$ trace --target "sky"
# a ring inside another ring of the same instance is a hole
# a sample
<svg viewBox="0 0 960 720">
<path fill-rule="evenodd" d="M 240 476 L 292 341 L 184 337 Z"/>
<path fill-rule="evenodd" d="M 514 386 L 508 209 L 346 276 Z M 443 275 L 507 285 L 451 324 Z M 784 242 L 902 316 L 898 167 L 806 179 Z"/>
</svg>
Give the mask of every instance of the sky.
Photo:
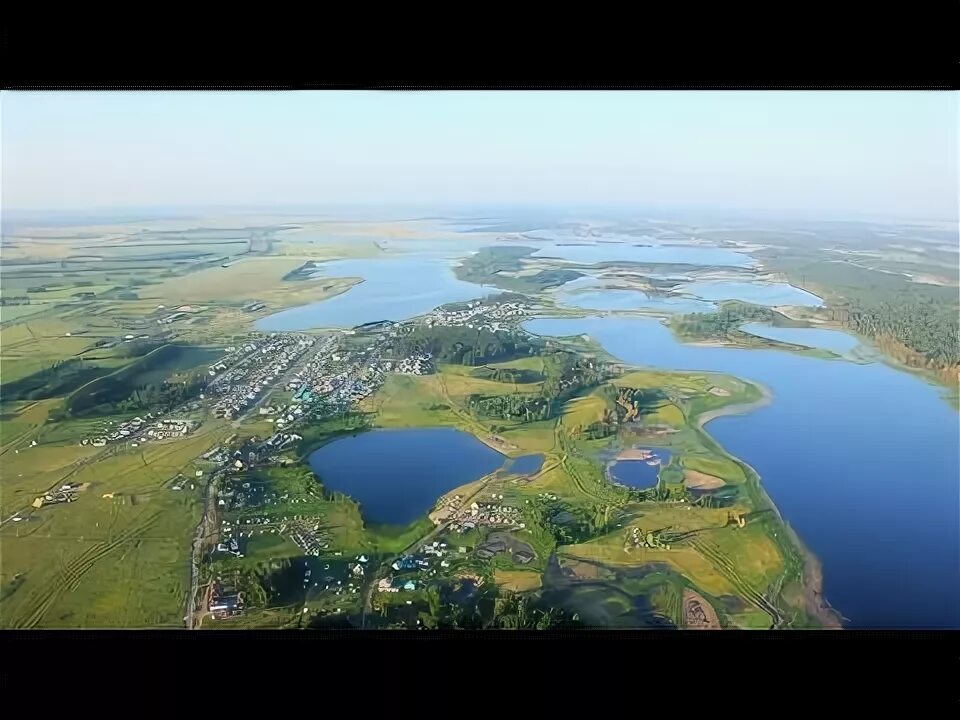
<svg viewBox="0 0 960 720">
<path fill-rule="evenodd" d="M 657 206 L 792 212 L 833 217 L 883 216 L 956 221 L 958 213 L 958 136 L 960 95 L 952 92 L 720 92 L 533 92 L 401 92 L 379 91 L 219 92 L 3 92 L 0 96 L 2 136 L 2 208 L 16 210 L 191 206 L 390 204 L 436 205 Z"/>
</svg>

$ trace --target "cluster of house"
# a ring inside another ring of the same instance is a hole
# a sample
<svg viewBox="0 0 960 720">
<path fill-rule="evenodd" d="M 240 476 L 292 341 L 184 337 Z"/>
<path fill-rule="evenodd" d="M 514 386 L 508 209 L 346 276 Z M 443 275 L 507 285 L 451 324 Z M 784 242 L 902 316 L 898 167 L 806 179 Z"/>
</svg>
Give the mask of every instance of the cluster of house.
<svg viewBox="0 0 960 720">
<path fill-rule="evenodd" d="M 401 556 L 391 564 L 393 570 L 400 573 L 414 571 L 424 572 L 429 571 L 430 575 L 436 574 L 436 569 L 430 569 L 433 561 L 439 559 L 439 566 L 443 568 L 450 568 L 450 563 L 445 556 L 449 554 L 450 550 L 445 542 L 434 541 L 430 544 L 422 545 L 417 554 L 405 554 Z M 458 552 L 466 554 L 466 548 L 461 547 Z"/>
<path fill-rule="evenodd" d="M 290 539 L 299 547 L 301 548 L 306 555 L 319 556 L 321 551 L 329 547 L 329 543 L 324 542 L 327 538 L 324 534 L 319 532 L 319 522 L 310 523 L 309 521 L 299 520 L 294 523 L 289 535 Z"/>
<path fill-rule="evenodd" d="M 303 439 L 301 435 L 294 433 L 277 432 L 264 442 L 265 449 L 269 449 L 277 451 L 286 449 L 289 446 L 298 441 Z"/>
<path fill-rule="evenodd" d="M 154 439 L 164 439 L 172 437 L 180 437 L 185 436 L 196 430 L 200 423 L 198 421 L 181 419 L 166 419 L 158 421 L 154 426 L 146 428 L 144 436 Z"/>
<path fill-rule="evenodd" d="M 97 447 L 103 447 L 109 442 L 136 440 L 142 442 L 149 440 L 159 440 L 171 438 L 185 437 L 197 429 L 200 425 L 199 421 L 184 419 L 160 419 L 153 421 L 154 413 L 148 413 L 145 418 L 137 417 L 122 423 L 110 432 L 100 437 L 81 439 L 81 445 L 91 445 Z"/>
<path fill-rule="evenodd" d="M 226 552 L 240 557 L 244 557 L 243 551 L 241 547 L 241 541 L 243 537 L 243 533 L 238 531 L 229 520 L 221 519 L 220 537 L 224 540 L 217 545 L 216 550 L 220 552 Z"/>
<path fill-rule="evenodd" d="M 243 553 L 240 552 L 239 541 L 237 537 L 230 537 L 226 542 L 217 544 L 217 551 L 222 552 L 227 552 L 235 555 L 239 557 L 243 557 Z"/>
<path fill-rule="evenodd" d="M 179 491 L 183 489 L 183 487 L 187 485 L 188 479 L 183 474 L 179 473 L 169 481 L 170 490 Z M 203 476 L 203 471 L 198 469 L 195 473 L 195 477 L 199 478 Z M 196 487 L 191 482 L 189 486 L 192 491 Z"/>
<path fill-rule="evenodd" d="M 300 334 L 273 334 L 265 338 L 255 338 L 238 348 L 227 348 L 229 356 L 241 356 L 229 366 L 226 358 L 208 368 L 213 378 L 206 387 L 206 392 L 219 398 L 212 408 L 216 417 L 233 418 L 252 405 L 270 385 L 315 344 L 316 338 Z"/>
<path fill-rule="evenodd" d="M 241 614 L 243 607 L 243 603 L 241 594 L 230 588 L 226 588 L 218 582 L 214 584 L 208 608 L 209 612 L 213 614 L 214 618 L 219 618 Z"/>
<path fill-rule="evenodd" d="M 486 542 L 476 549 L 476 556 L 481 559 L 488 560 L 500 553 L 510 550 L 510 548 L 505 540 L 499 539 L 494 539 Z M 512 553 L 513 561 L 523 565 L 530 563 L 537 556 L 529 549 L 519 549 Z"/>
<path fill-rule="evenodd" d="M 491 502 L 484 503 L 472 502 L 469 507 L 457 508 L 452 515 L 453 521 L 450 526 L 452 530 L 462 533 L 467 532 L 481 526 L 515 529 L 525 529 L 525 523 L 520 521 L 522 514 L 520 508 L 502 503 L 503 495 L 494 494 Z"/>
<path fill-rule="evenodd" d="M 350 571 L 353 576 L 359 578 L 363 577 L 365 573 L 365 567 L 369 560 L 365 555 L 360 555 L 356 557 L 356 562 L 350 565 Z"/>
<path fill-rule="evenodd" d="M 412 591 L 416 590 L 416 581 L 411 579 L 406 580 L 402 580 L 391 577 L 381 579 L 378 584 L 378 592 L 396 593 L 401 590 Z"/>
<path fill-rule="evenodd" d="M 264 407 L 258 408 L 258 414 L 263 417 L 269 423 L 275 423 L 277 427 L 281 428 L 288 424 L 300 419 L 304 414 L 304 408 L 300 406 L 281 404 L 282 405 Z"/>
<path fill-rule="evenodd" d="M 69 483 L 61 486 L 59 489 L 46 493 L 42 496 L 36 498 L 32 504 L 33 508 L 39 508 L 45 505 L 49 505 L 72 502 L 76 499 L 79 492 L 83 486 L 79 483 Z"/>
<path fill-rule="evenodd" d="M 429 353 L 415 354 L 401 360 L 397 364 L 395 369 L 390 361 L 386 363 L 386 369 L 401 374 L 408 374 L 419 375 L 430 374 L 433 370 L 432 355 Z"/>
<path fill-rule="evenodd" d="M 508 329 L 512 323 L 528 314 L 528 310 L 523 303 L 513 301 L 489 303 L 477 300 L 466 303 L 466 307 L 456 310 L 440 308 L 433 311 L 424 317 L 424 322 L 428 327 L 443 326 L 465 326 L 472 329 L 495 331 Z"/>
<path fill-rule="evenodd" d="M 371 347 L 359 352 L 346 351 L 339 346 L 339 337 L 334 336 L 325 339 L 320 351 L 299 369 L 287 384 L 287 390 L 294 390 L 293 402 L 309 406 L 322 398 L 326 404 L 335 410 L 347 407 L 370 395 L 382 384 L 385 370 L 389 369 L 388 364 L 380 359 L 380 346 L 383 340 L 379 337 Z"/>
</svg>

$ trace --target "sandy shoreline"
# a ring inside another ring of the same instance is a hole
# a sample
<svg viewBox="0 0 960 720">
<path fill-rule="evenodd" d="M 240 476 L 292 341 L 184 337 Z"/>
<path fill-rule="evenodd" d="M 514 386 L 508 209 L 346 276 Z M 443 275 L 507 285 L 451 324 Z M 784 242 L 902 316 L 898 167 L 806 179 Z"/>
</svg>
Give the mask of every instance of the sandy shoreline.
<svg viewBox="0 0 960 720">
<path fill-rule="evenodd" d="M 764 406 L 772 402 L 773 397 L 771 392 L 765 386 L 751 381 L 751 384 L 758 388 L 761 393 L 761 398 L 753 402 L 728 405 L 701 413 L 696 419 L 697 427 L 701 429 L 710 421 L 723 416 L 744 414 Z"/>
</svg>

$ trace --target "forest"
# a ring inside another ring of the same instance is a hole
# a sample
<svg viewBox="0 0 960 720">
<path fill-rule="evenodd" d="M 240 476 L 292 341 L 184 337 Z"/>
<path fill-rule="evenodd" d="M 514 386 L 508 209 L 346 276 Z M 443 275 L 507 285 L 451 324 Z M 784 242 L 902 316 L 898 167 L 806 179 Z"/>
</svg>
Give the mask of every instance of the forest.
<svg viewBox="0 0 960 720">
<path fill-rule="evenodd" d="M 884 347 L 884 339 L 892 339 L 919 355 L 923 366 L 935 369 L 947 369 L 960 365 L 960 326 L 957 307 L 920 296 L 904 298 L 900 301 L 883 301 L 873 304 L 854 298 L 843 306 L 831 310 L 831 318 L 865 336 L 878 341 L 882 348 L 897 356 L 896 349 Z"/>
<path fill-rule="evenodd" d="M 400 357 L 421 353 L 430 353 L 436 362 L 473 366 L 537 354 L 543 346 L 542 341 L 522 333 L 473 329 L 462 326 L 457 327 L 445 326 L 433 327 L 419 326 L 394 341 L 394 351 Z"/>
<path fill-rule="evenodd" d="M 757 253 L 767 265 L 785 273 L 793 284 L 821 295 L 826 301 L 828 318 L 875 341 L 881 349 L 895 359 L 909 365 L 933 370 L 945 381 L 955 387 L 957 380 L 956 370 L 960 364 L 960 296 L 955 286 L 915 282 L 904 273 L 909 270 L 895 263 L 889 265 L 889 271 L 876 270 L 851 262 L 824 261 L 820 252 L 813 249 L 791 247 Z M 931 265 L 919 268 L 932 274 L 943 273 L 956 282 L 956 268 L 950 271 Z"/>
</svg>

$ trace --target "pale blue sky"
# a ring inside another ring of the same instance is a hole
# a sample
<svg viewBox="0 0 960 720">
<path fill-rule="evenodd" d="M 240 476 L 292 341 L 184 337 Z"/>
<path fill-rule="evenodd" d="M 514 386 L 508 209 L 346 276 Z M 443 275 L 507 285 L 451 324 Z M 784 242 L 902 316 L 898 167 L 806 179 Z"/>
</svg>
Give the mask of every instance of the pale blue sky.
<svg viewBox="0 0 960 720">
<path fill-rule="evenodd" d="M 885 215 L 956 220 L 958 199 L 958 94 L 947 92 L 315 92 L 200 92 L 36 93 L 7 91 L 2 94 L 2 197 L 4 209 L 336 203 L 657 205 Z"/>
</svg>

